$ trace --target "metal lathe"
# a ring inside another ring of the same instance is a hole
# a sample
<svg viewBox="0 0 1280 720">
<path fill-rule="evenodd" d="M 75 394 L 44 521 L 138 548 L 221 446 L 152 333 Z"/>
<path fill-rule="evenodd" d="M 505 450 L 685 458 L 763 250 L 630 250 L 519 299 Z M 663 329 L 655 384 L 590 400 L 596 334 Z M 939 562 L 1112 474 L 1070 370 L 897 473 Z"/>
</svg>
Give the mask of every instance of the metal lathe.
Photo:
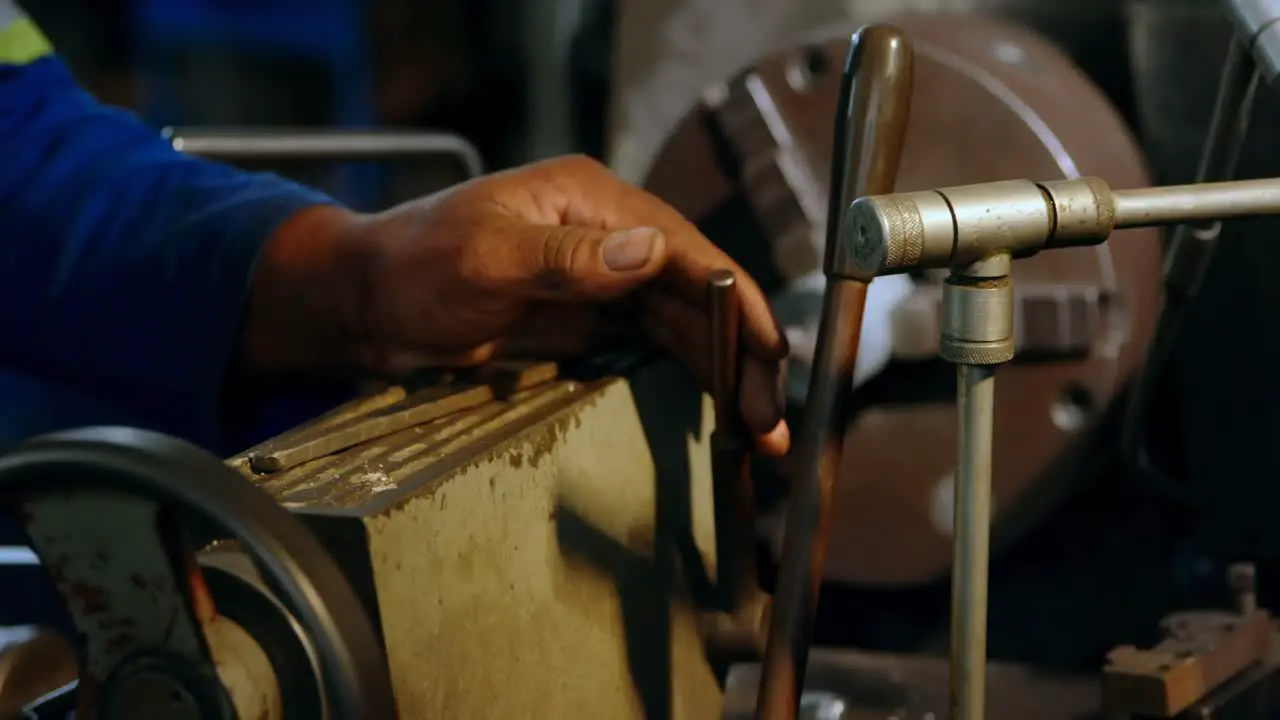
<svg viewBox="0 0 1280 720">
<path fill-rule="evenodd" d="M 1128 472 L 1162 488 L 1177 485 L 1154 462 L 1147 438 L 1156 397 L 1225 222 L 1280 213 L 1280 178 L 1235 179 L 1252 104 L 1280 72 L 1280 3 L 1236 0 L 1224 4 L 1235 29 L 1195 184 L 1154 185 L 1120 115 L 1058 49 L 1020 25 L 976 16 L 909 15 L 855 29 L 830 29 L 708 85 L 673 126 L 638 181 L 692 218 L 767 288 L 792 344 L 796 447 L 778 468 L 752 458 L 737 417 L 738 315 L 735 273 L 722 269 L 706 278 L 711 387 L 705 395 L 680 367 L 639 345 L 563 363 L 506 360 L 467 370 L 426 370 L 401 384 L 388 384 L 225 461 L 174 439 L 130 428 L 90 428 L 36 439 L 0 457 L 0 501 L 23 524 L 35 555 L 65 604 L 79 636 L 61 644 L 41 635 L 0 660 L 0 699 L 31 690 L 11 716 L 228 720 L 522 718 L 1019 720 L 1275 718 L 1280 651 L 1257 564 L 1243 557 L 1213 577 L 1213 600 L 1152 619 L 1146 636 L 1120 637 L 1091 674 L 988 658 L 992 560 L 1056 507 L 1109 433 Z M 930 653 L 814 646 L 815 623 L 832 582 L 886 591 L 935 583 L 946 587 L 948 637 Z M 177 132 L 175 147 L 227 159 L 448 154 L 469 175 L 480 165 L 470 145 L 454 137 L 362 134 L 216 135 Z M 1160 226 L 1176 228 L 1161 266 Z"/>
</svg>

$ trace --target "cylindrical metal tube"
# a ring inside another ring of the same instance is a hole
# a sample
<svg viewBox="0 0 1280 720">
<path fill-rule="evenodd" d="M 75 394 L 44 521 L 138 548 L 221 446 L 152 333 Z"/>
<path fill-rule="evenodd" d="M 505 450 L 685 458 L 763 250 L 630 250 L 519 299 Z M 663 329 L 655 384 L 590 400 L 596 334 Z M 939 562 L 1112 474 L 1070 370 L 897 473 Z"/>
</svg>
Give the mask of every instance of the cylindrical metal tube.
<svg viewBox="0 0 1280 720">
<path fill-rule="evenodd" d="M 954 528 L 950 650 L 950 719 L 955 720 L 985 720 L 985 701 L 988 586 L 995 395 L 995 366 L 958 365 L 959 461 L 955 481 Z"/>
<path fill-rule="evenodd" d="M 867 26 L 853 35 L 842 79 L 835 130 L 824 267 L 827 279 L 805 413 L 796 449 L 794 472 L 756 712 L 756 720 L 792 720 L 797 714 L 825 557 L 832 489 L 839 467 L 843 434 L 839 425 L 847 416 L 866 293 L 866 284 L 846 279 L 838 273 L 845 209 L 854 197 L 891 192 L 895 184 L 908 117 L 913 76 L 913 54 L 904 32 L 891 26 Z"/>
<path fill-rule="evenodd" d="M 849 277 L 866 278 L 922 267 L 966 266 L 1000 253 L 1017 257 L 1032 255 L 1050 243 L 1063 246 L 1095 244 L 1106 239 L 1112 229 L 1111 193 L 1105 183 L 1093 177 L 1037 183 L 1023 179 L 859 198 L 846 209 L 847 219 L 837 271 Z"/>
<path fill-rule="evenodd" d="M 942 359 L 957 364 L 994 365 L 1010 361 L 1014 356 L 1014 294 L 1012 281 L 1008 275 L 992 278 L 976 278 L 970 275 L 952 274 L 943 284 L 943 311 L 939 352 Z M 991 263 L 1004 266 L 1007 273 L 1011 262 L 1007 255 L 1002 255 L 1003 262 Z"/>
<path fill-rule="evenodd" d="M 711 394 L 715 405 L 716 429 L 732 430 L 737 423 L 737 392 L 738 388 L 740 313 L 735 277 L 732 270 L 718 269 L 710 273 L 707 284 L 709 327 L 711 346 Z"/>
<path fill-rule="evenodd" d="M 1054 215 L 1050 199 L 1037 184 L 1026 181 L 1010 181 L 979 185 L 971 185 L 944 189 L 939 191 L 946 198 L 955 218 L 955 245 L 951 264 L 969 264 L 994 254 L 989 245 L 992 237 L 1004 237 L 1010 246 L 998 250 L 1015 256 L 1026 250 L 1036 251 L 1052 233 Z"/>
<path fill-rule="evenodd" d="M 483 174 L 483 164 L 478 150 L 464 138 L 450 133 L 435 132 L 330 130 L 247 131 L 225 130 L 210 131 L 191 128 L 169 128 L 164 131 L 175 149 L 185 153 L 222 161 L 308 159 L 313 160 L 385 160 L 394 158 L 436 155 L 451 155 L 457 158 L 470 178 Z"/>
<path fill-rule="evenodd" d="M 1234 599 L 1237 612 L 1242 615 L 1256 612 L 1258 608 L 1256 584 L 1256 567 L 1252 562 L 1232 563 L 1228 570 L 1228 583 Z"/>
<path fill-rule="evenodd" d="M 732 615 L 749 607 L 757 598 L 759 591 L 755 562 L 753 528 L 754 496 L 748 461 L 747 445 L 743 436 L 738 406 L 740 309 L 734 274 L 731 270 L 720 269 L 712 272 L 708 280 L 708 296 L 711 348 L 711 386 L 716 422 L 711 440 L 716 549 L 717 587 L 725 610 Z"/>
<path fill-rule="evenodd" d="M 1271 215 L 1280 213 L 1280 178 L 1258 179 L 1113 191 L 1115 210 L 1115 228 L 1121 228 L 1203 221 L 1237 217 Z"/>
<path fill-rule="evenodd" d="M 1025 257 L 1045 248 L 1090 245 L 1105 241 L 1114 229 L 1280 214 L 1280 178 L 1273 178 L 1113 191 L 1098 178 L 1075 178 L 1037 183 L 1024 180 L 999 182 L 879 196 L 861 196 L 847 208 L 845 227 L 833 265 L 838 276 L 863 279 L 920 268 L 966 266 L 1001 252 Z"/>
</svg>

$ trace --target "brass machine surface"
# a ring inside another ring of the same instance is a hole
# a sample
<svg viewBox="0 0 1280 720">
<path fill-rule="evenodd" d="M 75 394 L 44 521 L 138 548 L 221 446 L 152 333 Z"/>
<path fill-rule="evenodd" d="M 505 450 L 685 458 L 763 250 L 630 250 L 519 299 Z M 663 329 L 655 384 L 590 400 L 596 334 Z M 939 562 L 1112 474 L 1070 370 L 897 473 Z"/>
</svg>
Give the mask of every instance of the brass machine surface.
<svg viewBox="0 0 1280 720">
<path fill-rule="evenodd" d="M 1158 304 L 1159 236 L 1154 229 L 1129 230 L 1106 246 L 1071 249 L 1016 262 L 1013 275 L 1019 298 L 1019 355 L 1030 360 L 1004 369 L 997 395 L 998 446 L 994 481 L 996 542 L 1009 542 L 1066 494 L 1089 454 L 1091 430 L 1144 353 Z M 899 191 L 1025 177 L 1101 176 L 1119 188 L 1149 184 L 1139 149 L 1116 110 L 1066 57 L 1040 36 L 1010 23 L 976 17 L 912 15 L 893 21 L 907 32 L 916 52 L 915 85 L 898 187 Z M 831 138 L 830 127 L 847 33 L 833 26 L 813 37 L 818 41 L 769 56 L 716 88 L 676 126 L 650 164 L 645 185 L 692 218 L 758 276 L 775 287 L 817 267 L 822 249 L 813 245 L 813 227 L 823 227 Z M 832 579 L 877 586 L 911 585 L 945 577 L 950 564 L 950 479 L 955 469 L 956 417 L 952 397 L 880 400 L 861 408 L 846 435 L 844 480 L 837 486 L 827 570 Z M 901 360 L 912 363 L 935 356 L 941 277 L 928 275 L 905 305 L 922 318 L 919 334 L 935 345 Z M 743 216 L 757 228 L 748 233 L 721 231 L 726 213 Z M 911 376 L 895 375 L 896 386 L 914 383 Z"/>
<path fill-rule="evenodd" d="M 378 394 L 231 460 L 253 482 L 307 520 L 338 559 L 367 603 L 384 640 L 401 718 L 609 717 L 712 718 L 720 713 L 721 691 L 705 655 L 689 590 L 715 561 L 709 436 L 712 416 L 710 405 L 678 366 L 659 362 L 628 377 L 583 382 L 554 378 L 431 420 L 430 404 L 466 388 L 446 384 L 415 391 L 394 390 Z M 343 427 L 415 408 L 426 420 L 340 448 L 268 474 L 253 473 L 249 459 L 321 438 Z"/>
</svg>

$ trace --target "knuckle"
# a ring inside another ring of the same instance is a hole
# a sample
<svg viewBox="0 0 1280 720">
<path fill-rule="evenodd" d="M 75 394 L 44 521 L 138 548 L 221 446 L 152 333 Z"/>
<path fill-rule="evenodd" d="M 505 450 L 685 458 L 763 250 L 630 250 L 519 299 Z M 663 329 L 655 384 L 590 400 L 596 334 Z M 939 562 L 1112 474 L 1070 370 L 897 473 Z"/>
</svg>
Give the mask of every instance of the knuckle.
<svg viewBox="0 0 1280 720">
<path fill-rule="evenodd" d="M 560 291 L 572 283 L 572 279 L 581 262 L 582 252 L 582 244 L 575 241 L 572 235 L 559 228 L 549 228 L 544 232 L 538 251 L 540 255 L 535 283 L 547 291 L 553 292 Z"/>
<path fill-rule="evenodd" d="M 572 154 L 564 157 L 559 161 L 563 166 L 571 171 L 588 175 L 597 175 L 607 172 L 606 166 L 598 160 L 587 155 L 581 154 Z"/>
<path fill-rule="evenodd" d="M 582 268 L 586 259 L 585 252 L 587 243 L 578 242 L 578 237 L 562 228 L 548 228 L 544 233 L 541 245 L 542 261 L 541 266 L 547 270 L 568 275 Z"/>
</svg>

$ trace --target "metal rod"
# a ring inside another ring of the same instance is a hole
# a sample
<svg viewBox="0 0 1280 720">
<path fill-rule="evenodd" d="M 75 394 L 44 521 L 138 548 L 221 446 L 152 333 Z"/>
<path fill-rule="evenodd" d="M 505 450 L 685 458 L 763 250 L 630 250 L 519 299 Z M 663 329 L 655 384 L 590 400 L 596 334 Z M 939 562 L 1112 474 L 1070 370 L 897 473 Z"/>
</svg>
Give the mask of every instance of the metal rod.
<svg viewBox="0 0 1280 720">
<path fill-rule="evenodd" d="M 738 424 L 737 393 L 738 389 L 740 313 L 735 277 L 732 270 L 718 268 L 710 273 L 707 284 L 711 346 L 711 395 L 715 404 L 716 424 L 717 429 L 736 430 Z"/>
<path fill-rule="evenodd" d="M 1135 227 L 1215 220 L 1220 218 L 1273 215 L 1280 212 L 1280 178 L 1260 179 L 1122 190 L 1114 190 L 1114 198 L 1116 229 Z"/>
<path fill-rule="evenodd" d="M 1234 599 L 1237 614 L 1247 615 L 1257 611 L 1258 607 L 1257 598 L 1256 575 L 1256 567 L 1253 563 L 1245 562 L 1237 562 L 1228 567 L 1228 583 Z"/>
<path fill-rule="evenodd" d="M 866 293 L 866 284 L 841 278 L 836 273 L 844 210 L 855 197 L 893 191 L 908 117 L 914 60 L 905 33 L 891 26 L 867 26 L 853 35 L 842 78 L 834 134 L 824 268 L 827 276 L 810 385 L 797 447 L 780 564 L 755 716 L 757 720 L 792 720 L 797 714 L 807 665 L 808 649 L 824 567 L 831 491 L 840 466 L 842 427 L 848 413 Z"/>
<path fill-rule="evenodd" d="M 959 439 L 959 461 L 955 482 L 954 527 L 950 654 L 951 720 L 984 720 L 986 667 L 992 464 L 996 365 L 979 366 L 962 364 L 957 366 Z"/>
<path fill-rule="evenodd" d="M 260 159 L 383 160 L 405 157 L 448 155 L 456 157 L 470 178 L 483 174 L 483 163 L 476 147 L 460 136 L 444 132 L 337 130 L 204 130 L 196 128 L 168 128 L 163 131 L 177 151 L 221 161 L 236 161 Z"/>
<path fill-rule="evenodd" d="M 739 343 L 740 311 L 734 272 L 725 268 L 711 272 L 707 282 L 711 346 L 711 386 L 715 412 L 715 427 L 711 439 L 717 568 L 717 584 L 725 610 L 732 615 L 749 607 L 759 594 L 753 533 L 754 503 L 752 482 L 749 472 L 747 445 L 742 432 L 738 402 L 740 367 Z"/>
<path fill-rule="evenodd" d="M 1222 226 L 1221 220 L 1201 224 L 1184 223 L 1175 228 L 1163 268 L 1163 295 L 1161 312 L 1143 364 L 1133 380 L 1122 423 L 1120 441 L 1123 457 L 1140 480 L 1164 495 L 1188 501 L 1193 500 L 1194 491 L 1162 472 L 1150 458 L 1146 444 L 1148 416 L 1155 393 L 1164 378 L 1191 301 L 1197 296 L 1216 249 Z M 1254 99 L 1260 76 L 1243 39 L 1237 38 L 1231 42 L 1223 67 L 1213 115 L 1195 179 L 1196 183 L 1227 181 L 1234 177 L 1247 132 Z"/>
</svg>

